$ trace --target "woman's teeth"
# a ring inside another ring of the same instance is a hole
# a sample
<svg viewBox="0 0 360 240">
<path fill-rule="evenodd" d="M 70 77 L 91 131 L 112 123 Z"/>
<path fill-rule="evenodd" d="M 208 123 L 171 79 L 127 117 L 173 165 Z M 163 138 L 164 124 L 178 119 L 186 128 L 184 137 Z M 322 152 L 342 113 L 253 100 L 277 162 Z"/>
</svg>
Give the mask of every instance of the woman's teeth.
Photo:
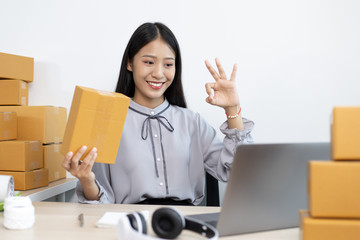
<svg viewBox="0 0 360 240">
<path fill-rule="evenodd" d="M 164 83 L 160 83 L 148 82 L 149 84 L 155 87 L 159 87 Z"/>
</svg>

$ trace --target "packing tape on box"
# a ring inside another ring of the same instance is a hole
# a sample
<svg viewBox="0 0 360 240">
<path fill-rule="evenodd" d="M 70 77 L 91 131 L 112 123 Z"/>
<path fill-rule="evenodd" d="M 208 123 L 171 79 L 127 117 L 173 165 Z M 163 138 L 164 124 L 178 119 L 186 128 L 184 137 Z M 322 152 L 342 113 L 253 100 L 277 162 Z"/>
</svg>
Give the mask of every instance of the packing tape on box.
<svg viewBox="0 0 360 240">
<path fill-rule="evenodd" d="M 10 121 L 12 118 L 12 114 L 11 116 L 12 112 L 4 112 L 3 116 L 3 120 L 6 121 Z"/>
<path fill-rule="evenodd" d="M 55 153 L 59 153 L 60 149 L 60 144 L 54 144 L 54 151 Z"/>
<path fill-rule="evenodd" d="M 12 230 L 22 230 L 31 228 L 35 222 L 35 209 L 30 198 L 26 196 L 24 197 L 9 197 L 5 199 L 4 208 L 4 220 L 3 224 L 5 228 Z"/>
<path fill-rule="evenodd" d="M 4 132 L 3 130 L 3 137 L 2 135 L 3 139 L 8 139 L 10 134 L 10 131 L 9 130 L 5 130 Z"/>
<path fill-rule="evenodd" d="M 12 176 L 8 175 L 0 175 L 0 202 L 4 202 L 7 197 L 12 197 L 14 194 L 14 180 Z"/>
<path fill-rule="evenodd" d="M 25 90 L 27 89 L 27 83 L 23 81 L 21 81 L 21 88 Z"/>
<path fill-rule="evenodd" d="M 27 99 L 24 95 L 23 97 L 21 97 L 20 103 L 22 106 L 26 106 L 27 104 Z"/>
<path fill-rule="evenodd" d="M 41 147 L 42 149 L 40 142 L 38 141 L 32 141 L 29 143 L 30 149 L 30 150 L 34 152 L 38 152 L 42 150 Z"/>
</svg>

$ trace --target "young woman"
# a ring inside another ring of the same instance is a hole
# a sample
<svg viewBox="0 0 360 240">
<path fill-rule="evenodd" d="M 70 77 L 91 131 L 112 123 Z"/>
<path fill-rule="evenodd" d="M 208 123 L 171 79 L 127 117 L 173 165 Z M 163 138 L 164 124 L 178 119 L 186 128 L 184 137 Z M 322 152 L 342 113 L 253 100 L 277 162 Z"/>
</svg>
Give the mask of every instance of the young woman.
<svg viewBox="0 0 360 240">
<path fill-rule="evenodd" d="M 63 167 L 80 180 L 77 186 L 77 194 L 80 202 L 87 203 L 138 203 L 181 204 L 198 205 L 204 197 L 205 177 L 205 171 L 221 181 L 227 181 L 237 145 L 251 142 L 251 133 L 254 123 L 242 117 L 235 81 L 237 68 L 235 64 L 230 79 L 228 79 L 218 59 L 216 61 L 218 72 L 205 60 L 205 64 L 216 82 L 206 83 L 207 103 L 224 108 L 227 119 L 220 128 L 225 137 L 222 143 L 216 136 L 216 132 L 199 114 L 187 109 L 181 81 L 181 56 L 178 42 L 169 28 L 160 23 L 145 23 L 134 32 L 128 44 L 123 57 L 116 92 L 122 93 L 132 98 L 126 119 L 122 137 L 119 147 L 116 161 L 114 165 L 95 163 L 97 155 L 95 147 L 81 162 L 80 160 L 86 149 L 85 145 L 75 154 L 70 152 L 64 157 Z"/>
</svg>

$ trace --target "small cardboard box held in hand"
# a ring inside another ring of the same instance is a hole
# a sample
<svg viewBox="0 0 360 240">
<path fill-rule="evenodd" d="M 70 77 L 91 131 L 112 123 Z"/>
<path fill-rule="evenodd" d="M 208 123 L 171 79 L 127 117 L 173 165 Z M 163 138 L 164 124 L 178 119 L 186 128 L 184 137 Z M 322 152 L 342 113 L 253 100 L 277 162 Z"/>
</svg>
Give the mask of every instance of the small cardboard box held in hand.
<svg viewBox="0 0 360 240">
<path fill-rule="evenodd" d="M 88 147 L 87 152 L 83 155 L 83 159 L 94 146 L 98 149 L 97 153 L 98 155 L 96 161 L 98 162 L 114 164 L 115 162 L 117 153 L 130 101 L 130 98 L 122 94 L 118 93 L 101 91 L 89 88 L 76 86 L 65 132 L 61 149 L 61 153 L 65 155 L 69 151 L 76 153 L 84 144 Z"/>
</svg>

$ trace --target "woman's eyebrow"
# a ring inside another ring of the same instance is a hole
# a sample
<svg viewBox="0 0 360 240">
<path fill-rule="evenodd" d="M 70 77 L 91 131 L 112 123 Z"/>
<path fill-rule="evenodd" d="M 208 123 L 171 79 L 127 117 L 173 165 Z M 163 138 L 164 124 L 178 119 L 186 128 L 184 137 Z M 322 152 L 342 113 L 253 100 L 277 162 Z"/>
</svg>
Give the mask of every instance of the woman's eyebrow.
<svg viewBox="0 0 360 240">
<path fill-rule="evenodd" d="M 141 56 L 144 58 L 145 57 L 149 57 L 155 59 L 157 59 L 157 57 L 153 55 L 145 55 Z M 175 62 L 175 58 L 171 57 L 166 57 L 163 59 L 168 60 L 174 60 Z"/>
<path fill-rule="evenodd" d="M 144 55 L 141 57 L 146 57 L 155 58 L 156 59 L 158 57 L 151 55 Z"/>
</svg>

